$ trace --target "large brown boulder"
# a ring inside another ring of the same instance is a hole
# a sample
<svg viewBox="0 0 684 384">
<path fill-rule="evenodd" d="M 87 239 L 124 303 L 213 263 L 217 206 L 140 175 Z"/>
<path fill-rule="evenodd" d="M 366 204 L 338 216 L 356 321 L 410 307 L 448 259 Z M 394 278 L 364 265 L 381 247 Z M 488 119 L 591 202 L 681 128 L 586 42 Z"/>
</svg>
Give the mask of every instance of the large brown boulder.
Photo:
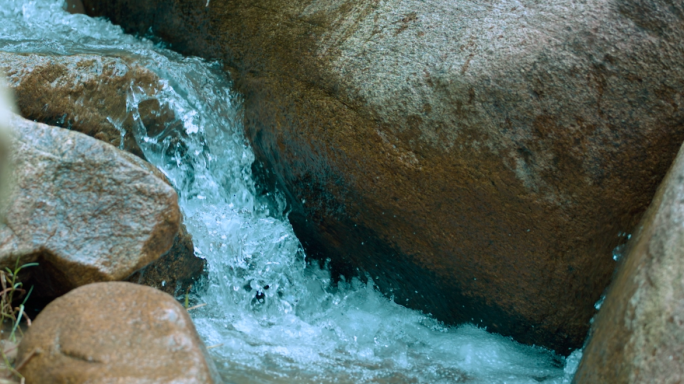
<svg viewBox="0 0 684 384">
<path fill-rule="evenodd" d="M 0 52 L 0 71 L 5 73 L 9 88 L 13 91 L 19 111 L 23 117 L 36 121 L 75 130 L 109 143 L 143 158 L 143 154 L 136 141 L 133 133 L 135 122 L 131 113 L 127 108 L 127 100 L 133 91 L 152 96 L 160 89 L 161 85 L 158 76 L 129 58 L 94 55 L 84 55 L 64 56 L 37 54 L 20 54 Z"/>
<path fill-rule="evenodd" d="M 334 271 L 348 276 L 358 268 L 370 274 L 380 288 L 400 303 L 424 310 L 449 323 L 472 322 L 522 342 L 548 346 L 563 354 L 582 345 L 597 300 L 609 281 L 614 265 L 610 252 L 621 240 L 618 233 L 630 231 L 646 208 L 684 137 L 684 112 L 681 105 L 684 88 L 684 10 L 681 3 L 664 0 L 569 0 L 508 2 L 421 0 L 210 0 L 84 0 L 86 13 L 108 17 L 131 33 L 155 32 L 180 52 L 222 60 L 245 99 L 245 129 L 258 158 L 275 177 L 270 179 L 286 191 L 292 210 L 289 218 L 311 256 L 331 259 Z"/>
<path fill-rule="evenodd" d="M 659 188 L 636 233 L 629 243 L 625 255 L 592 327 L 590 340 L 584 352 L 575 380 L 577 384 L 610 383 L 684 383 L 684 225 L 684 150 L 680 150 L 679 155 Z"/>
<path fill-rule="evenodd" d="M 198 384 L 207 383 L 221 383 L 214 366 L 186 310 L 172 297 L 155 289 L 125 282 L 91 284 L 81 287 L 51 302 L 39 315 L 19 345 L 17 361 L 25 362 L 20 370 L 27 384 L 36 383 L 125 383 L 129 384 L 158 383 Z"/>
<path fill-rule="evenodd" d="M 13 267 L 18 259 L 21 264 L 36 261 L 41 265 L 33 270 L 33 279 L 41 295 L 56 296 L 76 287 L 98 281 L 122 280 L 167 254 L 177 236 L 181 236 L 181 217 L 176 193 L 156 168 L 137 157 L 80 133 L 36 123 L 15 116 L 11 119 L 15 135 L 13 149 L 14 188 L 7 198 L 6 220 L 0 225 L 0 265 Z M 198 270 L 186 270 L 187 275 L 197 274 Z"/>
</svg>

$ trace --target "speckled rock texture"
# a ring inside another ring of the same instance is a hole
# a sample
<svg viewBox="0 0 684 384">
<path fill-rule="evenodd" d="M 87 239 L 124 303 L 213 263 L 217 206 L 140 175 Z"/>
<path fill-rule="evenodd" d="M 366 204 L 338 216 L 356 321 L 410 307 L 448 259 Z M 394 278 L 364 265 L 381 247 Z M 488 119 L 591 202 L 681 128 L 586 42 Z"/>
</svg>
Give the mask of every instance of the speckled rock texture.
<svg viewBox="0 0 684 384">
<path fill-rule="evenodd" d="M 160 87 L 159 79 L 155 74 L 128 58 L 91 55 L 62 56 L 35 54 L 19 54 L 0 52 L 0 71 L 5 73 L 9 88 L 13 91 L 19 111 L 22 116 L 31 120 L 75 130 L 109 143 L 143 158 L 143 154 L 133 136 L 134 120 L 126 108 L 127 98 L 133 90 L 152 96 Z"/>
<path fill-rule="evenodd" d="M 17 361 L 27 361 L 19 371 L 25 376 L 27 384 L 119 383 L 134 384 L 162 383 L 189 384 L 221 383 L 214 366 L 187 312 L 173 297 L 152 288 L 124 282 L 109 282 L 92 284 L 81 287 L 51 302 L 39 315 L 19 345 Z"/>
<path fill-rule="evenodd" d="M 13 115 L 12 122 L 15 136 L 13 150 L 14 187 L 7 201 L 6 219 L 0 226 L 0 265 L 13 267 L 18 257 L 21 264 L 38 261 L 41 266 L 34 269 L 34 281 L 40 293 L 47 296 L 55 296 L 82 285 L 99 281 L 123 280 L 167 253 L 180 229 L 181 217 L 176 193 L 158 170 L 139 158 L 100 141 L 80 133 L 29 121 Z"/>
<path fill-rule="evenodd" d="M 671 384 L 684 382 L 684 151 L 681 151 L 664 180 L 631 241 L 621 264 L 592 327 L 592 335 L 575 378 L 576 384 L 611 383 L 646 383 Z"/>
<path fill-rule="evenodd" d="M 180 52 L 221 60 L 244 96 L 246 133 L 267 173 L 263 180 L 286 190 L 292 209 L 290 220 L 311 257 L 331 260 L 335 273 L 349 276 L 359 269 L 398 302 L 427 312 L 449 323 L 471 322 L 524 343 L 542 345 L 564 354 L 582 345 L 595 304 L 610 280 L 614 265 L 610 252 L 620 241 L 619 232 L 629 232 L 639 221 L 684 139 L 684 114 L 681 95 L 684 90 L 684 10 L 681 3 L 667 0 L 520 0 L 511 2 L 418 0 L 84 0 L 85 10 L 91 15 L 108 17 L 131 33 L 155 33 Z"/>
</svg>

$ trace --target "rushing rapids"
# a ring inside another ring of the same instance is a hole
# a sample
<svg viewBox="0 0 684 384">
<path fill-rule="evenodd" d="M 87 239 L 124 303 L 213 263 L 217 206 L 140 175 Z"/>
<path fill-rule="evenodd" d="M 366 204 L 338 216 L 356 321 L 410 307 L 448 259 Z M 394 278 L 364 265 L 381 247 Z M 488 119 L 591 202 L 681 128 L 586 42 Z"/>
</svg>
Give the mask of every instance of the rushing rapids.
<svg viewBox="0 0 684 384">
<path fill-rule="evenodd" d="M 581 354 L 578 350 L 566 359 L 541 348 L 525 346 L 472 325 L 448 327 L 417 311 L 407 309 L 375 291 L 371 275 L 366 284 L 357 279 L 332 285 L 329 270 L 305 262 L 305 255 L 288 222 L 286 200 L 276 191 L 259 193 L 251 172 L 254 155 L 243 135 L 240 118 L 240 101 L 219 64 L 180 55 L 146 39 L 129 36 L 107 21 L 67 12 L 61 0 L 7 0 L 0 10 L 0 50 L 19 53 L 38 53 L 58 55 L 93 54 L 129 56 L 156 73 L 162 79 L 161 92 L 155 97 L 173 111 L 184 131 L 179 143 L 163 132 L 149 137 L 140 117 L 137 106 L 149 97 L 132 87 L 128 95 L 128 112 L 137 122 L 134 134 L 147 159 L 165 173 L 177 189 L 188 229 L 194 240 L 196 254 L 208 260 L 208 276 L 192 290 L 191 301 L 204 306 L 192 312 L 197 329 L 211 349 L 227 383 L 460 383 L 570 383 Z"/>
</svg>

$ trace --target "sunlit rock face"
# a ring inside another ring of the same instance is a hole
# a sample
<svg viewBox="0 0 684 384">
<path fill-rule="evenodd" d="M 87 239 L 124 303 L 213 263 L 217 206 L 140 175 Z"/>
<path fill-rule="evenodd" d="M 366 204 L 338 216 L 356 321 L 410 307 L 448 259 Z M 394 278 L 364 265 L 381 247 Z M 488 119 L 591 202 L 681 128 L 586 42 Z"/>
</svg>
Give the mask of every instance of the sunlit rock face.
<svg viewBox="0 0 684 384">
<path fill-rule="evenodd" d="M 245 100 L 245 129 L 258 157 L 273 177 L 264 179 L 285 188 L 293 210 L 289 217 L 310 256 L 330 259 L 337 274 L 368 273 L 386 294 L 449 323 L 473 322 L 495 332 L 566 353 L 582 344 L 595 303 L 608 283 L 614 266 L 610 252 L 639 220 L 684 138 L 684 114 L 679 101 L 684 87 L 681 5 L 663 1 L 569 0 L 502 2 L 419 0 L 310 1 L 184 0 L 85 0 L 86 12 L 109 17 L 130 32 L 157 34 L 179 51 L 223 60 Z"/>
<path fill-rule="evenodd" d="M 82 285 L 99 281 L 123 280 L 141 268 L 157 260 L 170 249 L 180 229 L 181 217 L 176 193 L 158 170 L 139 158 L 112 146 L 77 132 L 33 122 L 15 116 L 10 119 L 13 131 L 13 173 L 14 185 L 7 199 L 6 219 L 0 226 L 0 265 L 13 267 L 19 258 L 21 264 L 36 261 L 40 264 L 33 272 L 38 294 L 55 296 Z"/>
<path fill-rule="evenodd" d="M 113 282 L 92 284 L 77 289 L 49 304 L 37 318 L 19 346 L 18 361 L 25 361 L 20 370 L 27 383 L 97 382 L 138 384 L 149 383 L 217 384 L 221 382 L 202 342 L 196 332 L 188 313 L 173 297 L 154 289 L 129 283 Z"/>
<path fill-rule="evenodd" d="M 630 243 L 626 254 L 592 327 L 592 335 L 575 379 L 577 384 L 610 382 L 623 383 L 674 383 L 684 381 L 684 368 L 681 359 L 684 354 L 684 268 L 684 226 L 684 152 L 680 151 L 679 155 L 665 178 Z"/>
</svg>

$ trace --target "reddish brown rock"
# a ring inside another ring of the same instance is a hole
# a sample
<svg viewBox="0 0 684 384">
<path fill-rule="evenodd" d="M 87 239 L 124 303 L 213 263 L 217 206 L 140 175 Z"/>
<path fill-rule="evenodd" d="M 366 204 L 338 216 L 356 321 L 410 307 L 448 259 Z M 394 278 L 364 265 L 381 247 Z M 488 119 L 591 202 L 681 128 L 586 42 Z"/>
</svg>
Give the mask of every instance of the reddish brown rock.
<svg viewBox="0 0 684 384">
<path fill-rule="evenodd" d="M 21 263 L 37 261 L 41 264 L 36 270 L 36 283 L 40 285 L 43 295 L 60 294 L 78 286 L 98 281 L 122 280 L 156 260 L 170 249 L 180 226 L 181 216 L 175 191 L 155 168 L 139 158 L 80 133 L 28 121 L 16 116 L 12 120 L 15 137 L 13 148 L 14 187 L 9 197 L 6 219 L 0 226 L 0 259 L 3 266 L 13 266 L 18 257 Z"/>
<path fill-rule="evenodd" d="M 19 345 L 17 361 L 26 362 L 19 370 L 28 383 L 52 383 L 56 384 L 77 383 L 124 383 L 128 384 L 159 383 L 197 384 L 206 383 L 221 383 L 213 363 L 200 339 L 186 310 L 172 297 L 155 289 L 125 282 L 87 284 L 50 303 L 39 315 Z"/>
<path fill-rule="evenodd" d="M 592 334 L 575 378 L 577 384 L 610 383 L 684 383 L 684 225 L 684 150 L 681 150 L 672 167 L 660 186 L 654 199 L 628 246 L 626 253 L 592 327 Z"/>
<path fill-rule="evenodd" d="M 127 99 L 133 88 L 150 96 L 155 94 L 160 88 L 160 82 L 156 75 L 129 58 L 92 55 L 58 56 L 54 55 L 0 53 L 0 70 L 6 74 L 9 88 L 14 92 L 19 112 L 27 119 L 75 130 L 109 143 L 143 158 L 143 154 L 133 135 L 134 120 L 126 107 Z"/>
<path fill-rule="evenodd" d="M 472 322 L 525 343 L 543 345 L 565 354 L 582 345 L 597 300 L 609 282 L 614 265 L 610 255 L 622 231 L 629 232 L 642 215 L 684 138 L 684 112 L 681 105 L 684 88 L 684 10 L 680 3 L 662 0 L 519 1 L 515 2 L 416 0 L 294 0 L 84 0 L 86 12 L 107 17 L 134 33 L 153 31 L 181 52 L 222 60 L 245 99 L 245 129 L 259 159 L 275 176 L 272 181 L 285 190 L 292 207 L 290 218 L 309 255 L 323 259 L 330 257 L 335 271 L 348 276 L 358 268 L 370 274 L 381 289 L 401 303 L 424 310 L 449 323 Z"/>
</svg>

